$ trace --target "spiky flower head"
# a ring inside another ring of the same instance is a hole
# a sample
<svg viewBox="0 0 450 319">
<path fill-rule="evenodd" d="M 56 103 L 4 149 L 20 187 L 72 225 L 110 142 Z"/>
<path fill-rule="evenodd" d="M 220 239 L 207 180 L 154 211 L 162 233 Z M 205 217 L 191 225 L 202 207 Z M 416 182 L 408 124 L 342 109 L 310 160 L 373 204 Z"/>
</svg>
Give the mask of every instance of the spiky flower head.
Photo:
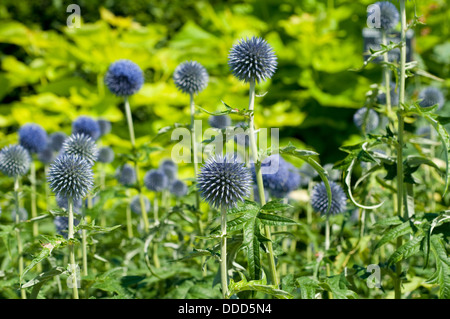
<svg viewBox="0 0 450 319">
<path fill-rule="evenodd" d="M 100 137 L 105 135 L 109 133 L 110 133 L 111 129 L 111 122 L 105 119 L 98 119 L 97 122 L 99 126 L 100 132 Z"/>
<path fill-rule="evenodd" d="M 326 214 L 328 207 L 328 197 L 326 189 L 325 183 L 322 181 L 313 188 L 311 196 L 311 203 L 313 210 L 321 214 Z M 333 181 L 329 181 L 332 197 L 331 208 L 329 213 L 335 215 L 344 212 L 346 209 L 346 205 L 347 197 L 341 186 Z"/>
<path fill-rule="evenodd" d="M 79 116 L 72 124 L 72 134 L 82 134 L 86 135 L 90 137 L 95 141 L 96 140 L 100 137 L 100 127 L 97 121 L 90 117 L 86 116 Z"/>
<path fill-rule="evenodd" d="M 141 206 L 140 195 L 135 195 L 132 199 L 130 203 L 130 207 L 132 212 L 136 214 L 140 214 L 142 213 Z M 149 212 L 151 208 L 151 204 L 149 200 L 146 196 L 143 196 L 144 206 L 146 212 Z"/>
<path fill-rule="evenodd" d="M 51 189 L 55 194 L 75 200 L 85 197 L 93 186 L 93 173 L 91 164 L 81 156 L 64 154 L 56 158 L 56 159 L 50 166 L 47 178 Z"/>
<path fill-rule="evenodd" d="M 30 167 L 31 161 L 30 156 L 28 152 L 25 148 L 20 145 L 10 145 L 3 148 L 0 152 L 0 170 L 6 175 L 12 177 L 22 176 L 26 174 Z"/>
<path fill-rule="evenodd" d="M 370 132 L 374 130 L 378 127 L 379 123 L 379 117 L 377 112 L 370 108 L 368 114 L 367 111 L 368 110 L 366 107 L 362 107 L 354 113 L 353 119 L 354 123 L 358 129 L 362 130 L 363 128 L 366 133 Z"/>
<path fill-rule="evenodd" d="M 380 23 L 380 28 L 386 31 L 388 31 L 395 28 L 399 22 L 400 20 L 400 15 L 398 10 L 396 6 L 390 2 L 388 1 L 378 1 L 380 2 L 376 2 L 373 6 L 378 6 L 380 15 L 379 19 Z M 372 15 L 372 12 L 367 13 Z"/>
<path fill-rule="evenodd" d="M 148 189 L 155 192 L 159 192 L 165 189 L 169 186 L 169 180 L 165 173 L 161 170 L 157 169 L 152 169 L 148 171 L 147 171 L 144 177 L 144 183 L 147 188 Z"/>
<path fill-rule="evenodd" d="M 166 175 L 168 179 L 168 183 L 171 184 L 177 178 L 178 168 L 176 163 L 170 159 L 164 159 L 160 164 L 160 165 L 159 169 L 163 171 Z"/>
<path fill-rule="evenodd" d="M 55 153 L 54 152 L 51 148 L 47 146 L 45 149 L 38 153 L 38 159 L 41 163 L 45 164 L 49 164 L 53 161 L 55 157 Z"/>
<path fill-rule="evenodd" d="M 208 122 L 209 123 L 211 127 L 219 129 L 224 129 L 230 126 L 231 124 L 231 119 L 228 115 L 224 114 L 226 115 L 213 115 L 209 117 Z"/>
<path fill-rule="evenodd" d="M 105 83 L 111 92 L 117 96 L 123 97 L 124 96 L 130 96 L 134 94 L 139 91 L 142 86 L 144 82 L 143 72 L 137 64 L 129 60 L 125 59 L 121 59 L 111 64 L 105 76 Z"/>
<path fill-rule="evenodd" d="M 274 154 L 264 159 L 261 165 L 262 168 L 272 166 L 274 168 L 272 172 L 262 173 L 264 189 L 268 191 L 271 196 L 277 198 L 283 198 L 291 191 L 296 189 L 300 186 L 301 178 L 297 169 L 290 163 L 286 161 L 278 154 Z M 253 164 L 252 166 L 252 175 L 254 183 L 256 183 L 256 172 Z"/>
<path fill-rule="evenodd" d="M 175 180 L 170 186 L 170 193 L 176 197 L 180 198 L 181 197 L 185 196 L 188 192 L 188 189 L 187 184 L 180 180 Z"/>
<path fill-rule="evenodd" d="M 429 107 L 436 105 L 438 105 L 436 110 L 440 110 L 443 106 L 445 102 L 444 96 L 443 94 L 438 88 L 430 86 L 422 90 L 419 94 L 419 101 L 420 99 L 419 105 L 424 108 Z"/>
<path fill-rule="evenodd" d="M 136 172 L 134 168 L 131 165 L 127 163 L 117 168 L 116 173 L 116 177 L 120 184 L 124 185 L 125 186 L 130 186 L 136 183 Z"/>
<path fill-rule="evenodd" d="M 114 160 L 115 154 L 111 147 L 103 147 L 99 149 L 98 154 L 98 161 L 104 163 L 110 163 Z"/>
<path fill-rule="evenodd" d="M 19 144 L 21 145 L 31 153 L 38 153 L 46 148 L 48 141 L 47 134 L 43 128 L 40 125 L 32 123 L 23 125 L 18 131 L 19 137 Z"/>
<path fill-rule="evenodd" d="M 57 194 L 56 197 L 56 202 L 59 208 L 60 207 L 62 209 L 68 210 L 68 197 L 65 196 L 60 194 Z M 79 214 L 82 206 L 82 199 L 80 198 L 78 198 L 73 200 L 73 209 L 74 213 Z"/>
<path fill-rule="evenodd" d="M 228 57 L 228 64 L 233 75 L 243 82 L 260 82 L 271 78 L 275 72 L 277 65 L 277 58 L 271 46 L 263 39 L 259 37 L 253 37 L 251 38 L 241 39 L 241 41 L 234 45 L 231 50 Z"/>
<path fill-rule="evenodd" d="M 250 171 L 241 163 L 237 159 L 237 157 L 230 154 L 225 155 L 218 154 L 213 157 L 209 158 L 202 168 L 197 178 L 197 186 L 201 194 L 201 197 L 213 207 L 218 208 L 222 206 L 226 208 L 231 208 L 237 205 L 238 202 L 244 201 L 244 198 L 249 196 L 250 190 L 252 186 L 252 180 Z"/>
<path fill-rule="evenodd" d="M 94 140 L 90 136 L 83 134 L 74 134 L 67 138 L 63 145 L 63 153 L 69 155 L 76 155 L 81 157 L 85 159 L 90 165 L 94 164 L 98 157 L 98 149 Z"/>
<path fill-rule="evenodd" d="M 49 135 L 48 143 L 48 147 L 53 150 L 53 151 L 58 152 L 62 149 L 63 144 L 67 137 L 67 135 L 63 132 L 55 132 Z"/>
<path fill-rule="evenodd" d="M 177 66 L 174 72 L 173 78 L 175 85 L 178 89 L 184 93 L 189 94 L 196 94 L 202 91 L 207 87 L 209 79 L 208 73 L 204 67 L 199 63 L 195 61 L 186 61 Z"/>
<path fill-rule="evenodd" d="M 56 230 L 57 233 L 62 236 L 66 239 L 68 238 L 68 233 L 69 221 L 68 217 L 64 216 L 56 216 L 54 219 L 54 223 Z M 74 221 L 74 226 L 77 226 L 80 222 L 79 220 L 75 218 Z"/>
</svg>

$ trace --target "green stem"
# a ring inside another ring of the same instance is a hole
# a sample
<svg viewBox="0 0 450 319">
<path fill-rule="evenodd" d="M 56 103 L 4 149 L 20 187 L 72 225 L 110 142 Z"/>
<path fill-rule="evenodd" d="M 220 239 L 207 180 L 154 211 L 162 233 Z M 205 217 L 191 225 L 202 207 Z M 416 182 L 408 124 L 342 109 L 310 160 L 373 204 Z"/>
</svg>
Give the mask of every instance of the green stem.
<svg viewBox="0 0 450 319">
<path fill-rule="evenodd" d="M 401 42 L 402 44 L 400 50 L 400 85 L 399 104 L 399 108 L 397 113 L 398 123 L 397 167 L 397 213 L 399 217 L 403 217 L 404 180 L 403 177 L 403 152 L 404 142 L 403 138 L 404 124 L 404 120 L 402 112 L 403 110 L 403 105 L 405 101 L 405 86 L 406 72 L 405 68 L 406 60 L 406 19 L 405 0 L 400 0 L 401 31 Z M 396 265 L 396 278 L 394 287 L 395 299 L 401 299 L 401 280 L 402 266 L 400 261 Z M 402 238 L 398 236 L 396 245 L 398 249 L 402 244 Z"/>
<path fill-rule="evenodd" d="M 192 158 L 194 169 L 195 177 L 197 177 L 199 172 L 198 167 L 198 157 L 197 142 L 195 126 L 195 110 L 194 97 L 192 93 L 190 95 L 190 107 L 191 123 L 191 127 L 192 149 Z M 200 205 L 200 199 L 199 194 L 200 193 L 196 192 L 196 208 L 199 209 Z"/>
<path fill-rule="evenodd" d="M 254 114 L 255 86 L 255 82 L 253 79 L 250 83 L 249 94 L 249 108 L 250 113 L 249 120 L 249 139 L 250 143 L 252 160 L 255 166 L 256 177 L 257 181 L 258 190 L 261 206 L 265 205 L 266 201 L 264 191 L 263 179 L 261 170 L 261 166 L 258 162 L 258 152 L 257 145 L 255 137 L 254 120 Z M 269 226 L 265 225 L 264 228 L 265 235 L 269 240 L 267 243 L 269 268 L 272 281 L 273 285 L 279 287 L 279 281 L 275 263 L 273 248 L 271 238 L 271 230 Z"/>
<path fill-rule="evenodd" d="M 19 263 L 19 278 L 21 278 L 23 273 L 24 269 L 23 250 L 21 237 L 20 232 L 20 228 L 18 227 L 15 229 L 18 249 Z M 15 216 L 15 224 L 17 225 L 20 221 L 20 214 L 19 191 L 19 179 L 17 175 L 14 180 L 14 199 L 16 215 Z M 27 299 L 26 292 L 24 289 L 20 289 L 22 299 Z"/>
<path fill-rule="evenodd" d="M 73 299 L 79 299 L 78 293 L 77 278 L 77 274 L 75 260 L 75 256 L 74 245 L 73 243 L 69 243 L 69 255 L 71 267 L 72 288 L 73 290 Z M 73 202 L 73 198 L 69 197 L 68 200 L 68 211 L 69 215 L 68 222 L 68 239 L 69 241 L 74 238 L 74 225 Z"/>
<path fill-rule="evenodd" d="M 34 160 L 31 161 L 30 169 L 30 173 L 31 193 L 31 214 L 32 218 L 38 217 L 37 216 L 36 193 L 36 168 Z M 35 222 L 34 221 L 32 230 L 33 229 L 32 233 L 34 238 L 38 236 L 39 233 L 38 226 L 37 222 Z"/>
<path fill-rule="evenodd" d="M 134 163 L 136 176 L 137 186 L 138 189 L 141 208 L 141 213 L 144 223 L 145 233 L 148 233 L 150 225 L 149 224 L 146 209 L 145 211 L 144 198 L 142 192 L 141 185 L 140 187 L 139 168 L 138 161 L 134 158 Z M 136 149 L 135 137 L 134 132 L 134 128 L 131 111 L 129 103 L 128 98 L 125 98 L 124 101 L 127 120 L 129 131 L 130 140 L 132 147 L 133 154 L 135 153 Z"/>
<path fill-rule="evenodd" d="M 390 85 L 390 74 L 389 69 L 387 65 L 386 64 L 383 68 L 383 72 L 385 84 L 386 98 L 386 104 L 388 116 L 388 118 L 390 118 L 391 108 L 391 97 L 390 90 L 391 92 Z M 383 28 L 382 31 L 382 41 L 383 45 L 387 45 L 387 37 L 386 32 Z M 387 52 L 383 55 L 384 61 L 385 63 L 389 63 L 388 52 Z"/>
<path fill-rule="evenodd" d="M 159 193 L 155 193 L 153 209 L 154 215 L 155 225 L 158 225 L 159 223 Z M 160 268 L 160 264 L 157 252 L 158 250 L 158 245 L 155 241 L 153 244 L 152 242 L 153 250 L 153 260 L 156 268 Z"/>
<path fill-rule="evenodd" d="M 220 268 L 221 274 L 222 293 L 223 299 L 225 299 L 228 293 L 228 289 L 227 266 L 227 242 L 226 238 L 227 232 L 227 214 L 225 206 L 221 206 L 221 254 L 220 258 L 221 264 Z"/>
</svg>

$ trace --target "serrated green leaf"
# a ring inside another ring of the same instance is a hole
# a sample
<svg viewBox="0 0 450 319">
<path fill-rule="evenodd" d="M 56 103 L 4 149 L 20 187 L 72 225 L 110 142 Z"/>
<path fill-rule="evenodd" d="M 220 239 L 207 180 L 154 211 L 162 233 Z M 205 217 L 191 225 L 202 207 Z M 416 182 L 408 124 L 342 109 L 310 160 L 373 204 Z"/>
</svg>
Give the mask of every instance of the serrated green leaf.
<svg viewBox="0 0 450 319">
<path fill-rule="evenodd" d="M 294 297 L 287 292 L 279 289 L 273 285 L 267 285 L 265 279 L 248 281 L 245 277 L 241 276 L 242 280 L 236 283 L 233 279 L 230 279 L 229 290 L 227 298 L 229 299 L 233 295 L 243 291 L 255 291 L 270 295 L 278 299 L 291 299 Z"/>
<path fill-rule="evenodd" d="M 408 241 L 397 249 L 390 257 L 388 261 L 388 265 L 392 265 L 398 262 L 406 259 L 412 256 L 417 254 L 420 250 L 422 240 L 426 237 L 423 235 L 418 235 L 413 238 L 413 239 Z"/>
<path fill-rule="evenodd" d="M 450 299 L 450 260 L 444 244 L 441 238 L 437 235 L 433 235 L 431 238 L 431 250 L 435 258 L 436 264 L 436 270 L 433 274 L 427 281 L 428 283 L 437 284 L 439 285 L 439 299 Z"/>
<path fill-rule="evenodd" d="M 262 211 L 271 212 L 282 212 L 286 210 L 287 209 L 292 208 L 292 206 L 283 202 L 282 200 L 272 200 L 264 205 L 261 209 Z"/>
<path fill-rule="evenodd" d="M 397 238 L 398 237 L 405 235 L 412 232 L 412 229 L 410 225 L 409 221 L 407 221 L 393 228 L 386 232 L 382 238 L 378 241 L 375 247 L 375 249 L 376 249 L 389 242 Z"/>
<path fill-rule="evenodd" d="M 258 216 L 257 216 L 261 223 L 265 225 L 274 226 L 280 226 L 295 225 L 299 225 L 299 223 L 291 219 L 277 215 L 271 214 L 259 213 Z"/>
<path fill-rule="evenodd" d="M 316 292 L 319 290 L 322 290 L 320 286 L 318 281 L 312 278 L 306 277 L 300 277 L 296 279 L 296 283 L 300 290 L 301 299 L 315 299 Z"/>
</svg>

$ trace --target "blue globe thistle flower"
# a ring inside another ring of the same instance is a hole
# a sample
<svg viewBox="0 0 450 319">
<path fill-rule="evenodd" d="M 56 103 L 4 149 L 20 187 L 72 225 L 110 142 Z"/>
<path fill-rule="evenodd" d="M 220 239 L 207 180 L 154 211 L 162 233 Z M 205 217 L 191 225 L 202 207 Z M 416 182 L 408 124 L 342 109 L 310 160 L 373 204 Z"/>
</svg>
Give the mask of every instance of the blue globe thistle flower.
<svg viewBox="0 0 450 319">
<path fill-rule="evenodd" d="M 188 192 L 188 189 L 187 184 L 180 180 L 175 180 L 170 186 L 170 193 L 176 197 L 180 198 L 181 197 L 185 196 Z"/>
<path fill-rule="evenodd" d="M 58 152 L 62 149 L 63 144 L 67 137 L 67 136 L 65 133 L 61 132 L 56 132 L 51 134 L 50 133 L 48 140 L 48 148 L 52 149 L 53 151 Z"/>
<path fill-rule="evenodd" d="M 134 168 L 130 165 L 129 164 L 125 164 L 117 168 L 116 173 L 116 177 L 120 184 L 121 184 L 125 186 L 130 186 L 136 183 L 136 172 Z"/>
<path fill-rule="evenodd" d="M 41 163 L 45 164 L 49 164 L 54 160 L 55 156 L 54 152 L 50 147 L 46 147 L 45 149 L 38 153 L 38 159 Z"/>
<path fill-rule="evenodd" d="M 26 174 L 30 168 L 31 160 L 30 156 L 28 152 L 25 148 L 20 145 L 10 145 L 3 148 L 0 152 L 0 170 L 6 175 L 11 177 L 22 176 Z"/>
<path fill-rule="evenodd" d="M 99 126 L 100 132 L 100 137 L 105 135 L 111 132 L 111 122 L 105 119 L 98 119 L 97 122 Z"/>
<path fill-rule="evenodd" d="M 201 197 L 213 207 L 218 208 L 222 206 L 226 208 L 231 208 L 236 206 L 238 202 L 244 201 L 244 198 L 249 196 L 250 190 L 252 183 L 251 173 L 243 164 L 238 162 L 236 156 L 219 154 L 209 158 L 202 168 L 197 177 L 197 186 L 201 194 Z"/>
<path fill-rule="evenodd" d="M 399 101 L 399 96 L 396 92 L 395 88 L 395 84 L 391 82 L 390 86 L 391 86 L 390 92 L 391 104 L 392 105 L 398 105 Z M 381 91 L 380 92 L 377 96 L 377 101 L 379 104 L 386 105 L 387 102 L 386 97 L 386 93 Z"/>
<path fill-rule="evenodd" d="M 379 117 L 377 112 L 372 109 L 369 109 L 368 115 L 367 112 L 368 108 L 364 107 L 363 107 L 356 111 L 353 117 L 353 120 L 356 127 L 361 130 L 364 126 L 366 133 L 370 132 L 374 130 L 378 127 L 379 123 Z"/>
<path fill-rule="evenodd" d="M 276 168 L 278 165 L 278 169 L 272 173 L 262 173 L 264 189 L 268 191 L 271 196 L 277 198 L 282 198 L 286 197 L 289 192 L 296 189 L 300 186 L 301 180 L 300 174 L 299 174 L 297 169 L 290 163 L 286 161 L 278 154 L 274 154 L 264 159 L 261 164 L 261 168 L 268 167 L 272 165 Z M 256 183 L 256 172 L 253 164 L 252 166 L 252 175 L 254 183 Z"/>
<path fill-rule="evenodd" d="M 311 203 L 313 210 L 321 214 L 326 214 L 328 207 L 328 197 L 325 185 L 323 181 L 313 188 L 311 196 Z M 331 208 L 329 213 L 334 215 L 344 212 L 346 209 L 346 205 L 347 197 L 344 191 L 339 184 L 338 184 L 333 181 L 328 182 L 330 185 L 332 196 Z"/>
<path fill-rule="evenodd" d="M 100 137 L 100 127 L 97 121 L 90 117 L 86 116 L 79 116 L 72 124 L 72 135 L 77 134 L 82 134 L 86 135 L 90 137 L 95 141 L 96 140 Z"/>
<path fill-rule="evenodd" d="M 132 199 L 130 203 L 130 207 L 132 212 L 139 215 L 142 213 L 141 208 L 140 195 L 135 195 Z M 144 207 L 146 212 L 149 212 L 151 208 L 151 204 L 149 200 L 146 196 L 143 196 L 144 203 Z"/>
<path fill-rule="evenodd" d="M 147 171 L 144 177 L 144 183 L 146 187 L 150 190 L 155 192 L 159 192 L 165 189 L 169 186 L 169 181 L 165 173 L 162 171 L 158 169 L 152 169 L 148 171 Z"/>
<path fill-rule="evenodd" d="M 115 154 L 111 147 L 102 147 L 98 152 L 98 161 L 104 163 L 110 163 L 114 160 Z"/>
<path fill-rule="evenodd" d="M 77 134 L 79 133 L 71 135 L 69 138 L 67 138 L 63 145 L 63 153 L 69 155 L 76 155 L 81 157 L 85 159 L 90 165 L 94 164 L 98 157 L 98 149 L 94 140 L 90 136 L 83 134 Z"/>
<path fill-rule="evenodd" d="M 175 84 L 178 89 L 184 93 L 189 94 L 196 94 L 204 90 L 207 85 L 209 80 L 209 76 L 205 68 L 199 63 L 195 61 L 187 61 L 177 66 L 174 72 L 173 79 Z"/>
<path fill-rule="evenodd" d="M 144 82 L 143 72 L 138 65 L 131 61 L 126 59 L 121 59 L 111 64 L 105 76 L 105 83 L 111 92 L 117 96 L 123 97 L 130 96 L 134 94 L 139 91 L 142 86 Z"/>
<path fill-rule="evenodd" d="M 68 238 L 68 231 L 69 221 L 68 217 L 64 216 L 56 216 L 54 219 L 54 223 L 56 230 L 57 233 L 62 236 L 66 239 Z M 78 219 L 74 218 L 74 226 L 75 226 L 79 225 L 80 221 Z"/>
<path fill-rule="evenodd" d="M 19 222 L 22 222 L 27 220 L 28 218 L 28 213 L 26 209 L 22 207 L 20 207 L 19 210 Z M 17 210 L 13 209 L 11 215 L 13 221 L 15 222 L 16 220 L 16 211 Z"/>
<path fill-rule="evenodd" d="M 247 129 L 248 129 L 248 124 L 244 122 L 237 122 L 235 126 L 235 132 L 234 139 L 236 143 L 247 148 L 249 147 L 250 143 L 250 141 Z M 237 133 L 240 132 L 243 131 L 243 133 Z"/>
<path fill-rule="evenodd" d="M 21 127 L 18 132 L 19 136 L 19 144 L 21 145 L 31 153 L 38 153 L 46 148 L 48 141 L 47 134 L 41 126 L 37 124 L 29 123 L 31 124 L 26 124 Z"/>
<path fill-rule="evenodd" d="M 227 127 L 231 126 L 231 119 L 228 115 L 224 114 L 226 115 L 214 115 L 209 117 L 208 122 L 209 123 L 211 127 L 219 129 L 224 129 Z"/>
<path fill-rule="evenodd" d="M 166 175 L 168 179 L 168 183 L 171 184 L 177 177 L 177 173 L 178 169 L 177 164 L 170 159 L 166 159 L 161 162 L 160 165 L 159 169 L 163 171 Z"/>
<path fill-rule="evenodd" d="M 56 202 L 59 208 L 60 207 L 62 209 L 68 210 L 68 199 L 66 196 L 59 194 L 57 194 L 56 197 Z M 82 199 L 80 198 L 78 198 L 73 200 L 73 212 L 77 214 L 79 214 L 82 206 Z"/>
<path fill-rule="evenodd" d="M 425 108 L 437 105 L 437 110 L 440 110 L 443 106 L 445 102 L 445 100 L 443 94 L 438 88 L 434 87 L 428 87 L 424 89 L 419 93 L 419 100 L 420 100 L 419 104 L 420 106 Z"/>
<path fill-rule="evenodd" d="M 379 1 L 374 4 L 374 5 L 379 7 L 380 17 L 380 28 L 384 29 L 384 30 L 388 31 L 395 28 L 399 22 L 400 20 L 400 15 L 398 10 L 395 5 L 388 1 Z M 371 14 L 370 11 L 369 14 Z"/>
<path fill-rule="evenodd" d="M 259 37 L 253 37 L 244 39 L 243 39 L 232 47 L 228 57 L 228 64 L 231 70 L 232 74 L 240 80 L 246 82 L 254 81 L 259 83 L 260 82 L 271 78 L 275 72 L 277 65 L 277 58 L 271 46 L 263 39 Z"/>
<path fill-rule="evenodd" d="M 91 164 L 88 161 L 81 157 L 76 155 L 69 155 L 63 154 L 57 158 L 50 166 L 47 178 L 51 189 L 56 194 L 65 197 L 69 197 L 75 200 L 85 197 L 93 186 L 93 173 Z"/>
</svg>

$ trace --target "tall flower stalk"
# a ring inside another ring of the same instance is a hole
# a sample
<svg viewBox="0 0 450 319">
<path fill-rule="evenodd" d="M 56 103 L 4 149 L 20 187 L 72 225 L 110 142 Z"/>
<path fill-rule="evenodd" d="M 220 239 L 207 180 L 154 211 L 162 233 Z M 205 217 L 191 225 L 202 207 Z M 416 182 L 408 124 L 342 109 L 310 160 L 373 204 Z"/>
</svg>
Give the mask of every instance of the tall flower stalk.
<svg viewBox="0 0 450 319">
<path fill-rule="evenodd" d="M 261 38 L 253 37 L 242 40 L 233 46 L 230 52 L 228 64 L 233 74 L 240 80 L 249 83 L 249 117 L 248 121 L 249 129 L 249 136 L 251 159 L 255 165 L 259 199 L 262 206 L 266 203 L 261 167 L 258 157 L 258 149 L 255 136 L 254 114 L 255 94 L 255 87 L 256 83 L 272 77 L 275 71 L 277 64 L 277 60 L 273 50 L 267 42 Z M 264 230 L 265 235 L 269 240 L 267 244 L 269 269 L 272 282 L 275 286 L 279 286 L 279 280 L 276 268 L 274 254 L 271 239 L 271 230 L 269 226 L 265 225 Z"/>
</svg>

